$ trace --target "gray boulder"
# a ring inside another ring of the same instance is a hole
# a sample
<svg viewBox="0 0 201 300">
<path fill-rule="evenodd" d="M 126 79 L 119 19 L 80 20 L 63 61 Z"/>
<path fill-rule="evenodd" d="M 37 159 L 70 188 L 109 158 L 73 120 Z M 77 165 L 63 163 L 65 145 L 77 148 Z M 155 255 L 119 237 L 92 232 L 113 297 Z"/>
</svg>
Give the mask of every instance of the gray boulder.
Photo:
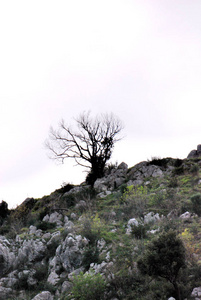
<svg viewBox="0 0 201 300">
<path fill-rule="evenodd" d="M 131 234 L 132 230 L 133 225 L 134 226 L 138 226 L 139 223 L 138 222 L 135 218 L 133 218 L 129 220 L 127 224 L 126 234 Z"/>
<path fill-rule="evenodd" d="M 192 158 L 201 157 L 201 144 L 200 144 L 198 145 L 197 146 L 197 150 L 194 150 L 190 151 L 190 152 L 187 157 L 187 159 Z"/>
<path fill-rule="evenodd" d="M 155 214 L 152 212 L 149 213 L 144 216 L 144 223 L 147 224 L 151 223 L 155 223 L 160 220 L 160 217 L 158 213 Z"/>
<path fill-rule="evenodd" d="M 49 276 L 47 280 L 47 282 L 55 286 L 56 284 L 57 286 L 57 284 L 60 279 L 59 275 L 54 271 L 52 271 Z"/>
<path fill-rule="evenodd" d="M 0 286 L 3 286 L 7 288 L 12 288 L 13 290 L 18 281 L 17 274 L 18 274 L 17 270 L 16 270 L 12 272 L 7 275 L 7 277 L 4 277 L 0 279 Z"/>
<path fill-rule="evenodd" d="M 50 292 L 48 291 L 44 291 L 38 294 L 33 298 L 31 299 L 34 300 L 53 300 L 54 299 Z"/>
<path fill-rule="evenodd" d="M 71 291 L 73 284 L 72 283 L 68 281 L 64 281 L 61 288 L 61 293 L 66 293 L 67 294 Z"/>
<path fill-rule="evenodd" d="M 195 288 L 194 288 L 191 294 L 191 296 L 192 298 L 201 299 L 201 287 L 197 287 Z"/>
<path fill-rule="evenodd" d="M 181 215 L 180 216 L 181 219 L 188 219 L 192 218 L 197 217 L 197 215 L 189 212 L 188 211 L 186 212 Z"/>
<path fill-rule="evenodd" d="M 62 218 L 63 220 L 63 216 L 57 212 L 55 212 L 49 215 L 46 215 L 43 219 L 43 221 L 51 223 L 56 223 L 57 225 L 57 227 L 61 227 L 63 225 Z"/>
</svg>

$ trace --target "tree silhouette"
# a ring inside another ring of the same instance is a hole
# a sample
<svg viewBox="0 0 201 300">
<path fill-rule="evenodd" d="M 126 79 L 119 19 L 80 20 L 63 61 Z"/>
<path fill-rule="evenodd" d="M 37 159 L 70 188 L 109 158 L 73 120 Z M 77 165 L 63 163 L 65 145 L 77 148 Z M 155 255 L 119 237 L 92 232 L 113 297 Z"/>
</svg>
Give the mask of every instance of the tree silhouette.
<svg viewBox="0 0 201 300">
<path fill-rule="evenodd" d="M 87 183 L 93 185 L 97 178 L 101 178 L 104 174 L 104 169 L 107 161 L 110 159 L 114 145 L 120 138 L 116 138 L 122 129 L 122 124 L 120 120 L 112 114 L 103 114 L 94 118 L 90 117 L 90 112 L 83 112 L 76 120 L 77 130 L 75 130 L 65 124 L 64 119 L 60 122 L 58 130 L 50 129 L 49 139 L 46 143 L 47 148 L 52 152 L 54 158 L 63 161 L 67 158 L 73 158 L 77 164 L 88 168 L 89 172 L 86 179 Z"/>
</svg>

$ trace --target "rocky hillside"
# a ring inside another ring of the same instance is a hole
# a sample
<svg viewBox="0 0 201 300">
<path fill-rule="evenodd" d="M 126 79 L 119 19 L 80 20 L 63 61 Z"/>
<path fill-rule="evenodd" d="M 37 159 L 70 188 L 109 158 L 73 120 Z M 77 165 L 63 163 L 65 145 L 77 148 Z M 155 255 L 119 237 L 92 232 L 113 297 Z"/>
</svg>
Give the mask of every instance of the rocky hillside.
<svg viewBox="0 0 201 300">
<path fill-rule="evenodd" d="M 144 161 L 129 169 L 126 164 L 122 163 L 118 166 L 108 166 L 104 177 L 96 181 L 93 189 L 83 183 L 79 186 L 67 184 L 55 191 L 51 195 L 38 199 L 28 198 L 14 210 L 8 212 L 4 202 L 0 207 L 1 224 L 0 231 L 0 299 L 43 299 L 49 300 L 86 299 L 90 300 L 106 299 L 110 300 L 133 299 L 201 299 L 201 160 L 198 156 L 184 160 L 168 158 L 160 159 L 155 158 L 150 161 Z M 177 263 L 181 248 L 176 248 L 177 241 L 181 242 L 180 246 L 185 248 L 185 253 L 182 264 Z M 157 241 L 162 252 L 162 262 L 154 246 Z M 171 234 L 175 234 L 175 243 L 168 244 L 168 238 Z M 156 253 L 149 263 L 148 258 L 150 249 L 154 249 L 151 254 Z M 162 238 L 167 236 L 166 245 L 162 244 Z M 171 259 L 167 262 L 169 251 L 171 251 Z M 154 258 L 154 265 L 151 265 Z"/>
</svg>

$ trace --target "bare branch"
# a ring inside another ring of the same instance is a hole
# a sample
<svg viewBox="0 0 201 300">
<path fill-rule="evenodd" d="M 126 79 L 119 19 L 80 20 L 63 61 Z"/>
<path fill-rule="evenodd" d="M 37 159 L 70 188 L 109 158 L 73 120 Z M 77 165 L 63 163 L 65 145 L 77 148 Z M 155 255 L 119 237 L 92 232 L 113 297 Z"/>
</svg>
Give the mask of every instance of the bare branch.
<svg viewBox="0 0 201 300">
<path fill-rule="evenodd" d="M 115 143 L 121 139 L 117 137 L 123 127 L 120 120 L 112 114 L 106 114 L 98 116 L 95 118 L 90 118 L 90 112 L 81 114 L 75 121 L 76 121 L 78 131 L 75 131 L 70 127 L 65 124 L 64 120 L 61 120 L 58 131 L 50 128 L 49 140 L 46 142 L 46 146 L 50 151 L 54 158 L 63 161 L 67 158 L 73 158 L 76 162 L 79 165 L 90 168 L 91 172 L 97 178 L 103 175 L 105 164 L 110 158 Z"/>
</svg>

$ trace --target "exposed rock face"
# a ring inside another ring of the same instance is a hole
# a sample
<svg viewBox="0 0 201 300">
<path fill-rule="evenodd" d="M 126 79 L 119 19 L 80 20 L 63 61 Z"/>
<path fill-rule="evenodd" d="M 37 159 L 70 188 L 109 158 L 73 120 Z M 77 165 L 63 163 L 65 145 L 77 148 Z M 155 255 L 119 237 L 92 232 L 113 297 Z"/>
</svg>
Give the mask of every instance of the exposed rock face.
<svg viewBox="0 0 201 300">
<path fill-rule="evenodd" d="M 4 275 L 5 273 L 9 271 L 9 270 L 12 266 L 15 260 L 15 256 L 13 252 L 10 250 L 10 246 L 11 246 L 9 242 L 5 237 L 1 236 L 0 237 L 0 276 Z"/>
<path fill-rule="evenodd" d="M 162 168 L 161 168 L 158 166 L 149 164 L 148 162 L 144 161 L 136 165 L 128 172 L 127 176 L 129 179 L 128 185 L 139 185 L 143 183 L 144 178 L 149 177 L 162 177 L 163 175 L 163 173 Z"/>
<path fill-rule="evenodd" d="M 192 158 L 201 157 L 201 144 L 200 144 L 198 145 L 197 146 L 197 150 L 194 150 L 190 151 L 190 152 L 187 157 L 188 158 Z"/>
<path fill-rule="evenodd" d="M 62 225 L 62 215 L 57 212 L 55 212 L 49 215 L 46 215 L 43 219 L 43 221 L 51 223 L 56 223 L 58 227 L 61 227 Z"/>
<path fill-rule="evenodd" d="M 52 271 L 58 270 L 62 268 L 67 272 L 69 273 L 76 269 L 80 267 L 82 262 L 83 252 L 84 246 L 86 246 L 88 242 L 87 242 L 86 238 L 82 238 L 80 235 L 75 236 L 71 234 L 69 234 L 63 242 L 56 250 L 56 255 L 53 259 L 50 264 Z"/>
<path fill-rule="evenodd" d="M 137 185 L 141 185 L 146 177 L 162 177 L 164 176 L 164 172 L 163 168 L 145 161 L 144 161 L 140 163 L 139 163 L 129 170 L 128 171 L 128 166 L 124 163 L 120 164 L 117 169 L 112 170 L 111 174 L 108 175 L 102 178 L 96 180 L 94 184 L 94 188 L 100 193 L 100 197 L 104 197 L 108 192 L 117 188 L 126 182 L 128 186 L 132 185 L 136 186 Z M 168 169 L 171 170 L 171 167 Z"/>
<path fill-rule="evenodd" d="M 31 262 L 35 262 L 43 259 L 46 253 L 47 248 L 45 244 L 41 241 L 39 240 L 35 240 L 32 239 L 28 240 L 24 240 L 20 249 L 19 250 L 18 255 L 16 260 L 16 264 L 23 264 L 28 261 Z"/>
<path fill-rule="evenodd" d="M 12 291 L 12 289 L 11 288 L 7 288 L 0 286 L 0 300 L 4 300 L 8 298 L 10 295 L 11 297 Z"/>
<path fill-rule="evenodd" d="M 96 180 L 94 184 L 94 188 L 98 191 L 100 192 L 104 192 L 108 190 L 112 190 L 118 187 L 122 184 L 124 183 L 127 172 L 128 166 L 123 161 L 117 168 L 117 169 L 112 170 L 110 174 L 102 178 Z"/>
</svg>

